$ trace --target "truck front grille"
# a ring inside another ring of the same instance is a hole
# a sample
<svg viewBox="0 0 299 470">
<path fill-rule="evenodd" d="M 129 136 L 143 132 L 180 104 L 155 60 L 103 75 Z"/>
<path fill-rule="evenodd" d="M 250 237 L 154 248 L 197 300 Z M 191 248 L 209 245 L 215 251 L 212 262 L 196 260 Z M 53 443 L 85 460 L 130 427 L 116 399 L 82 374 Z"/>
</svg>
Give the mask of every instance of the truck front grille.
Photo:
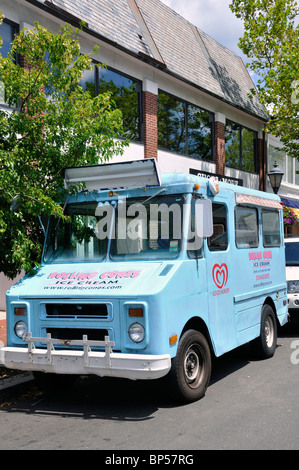
<svg viewBox="0 0 299 470">
<path fill-rule="evenodd" d="M 76 340 L 82 340 L 84 334 L 88 336 L 88 340 L 95 340 L 104 341 L 106 336 L 108 336 L 108 329 L 92 329 L 70 328 L 58 328 L 52 327 L 46 329 L 46 333 L 51 333 L 51 337 L 55 339 Z"/>
<path fill-rule="evenodd" d="M 72 304 L 64 303 L 50 303 L 46 305 L 46 316 L 49 318 L 63 318 L 82 319 L 93 318 L 108 319 L 108 309 L 106 304 L 84 304 L 76 303 Z"/>
</svg>

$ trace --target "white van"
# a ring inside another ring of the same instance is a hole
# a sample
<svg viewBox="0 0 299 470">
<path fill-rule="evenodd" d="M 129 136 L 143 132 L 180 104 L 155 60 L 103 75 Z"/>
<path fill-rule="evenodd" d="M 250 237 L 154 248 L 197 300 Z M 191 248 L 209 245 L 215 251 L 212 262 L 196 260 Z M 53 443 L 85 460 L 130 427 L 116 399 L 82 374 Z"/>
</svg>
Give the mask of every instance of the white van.
<svg viewBox="0 0 299 470">
<path fill-rule="evenodd" d="M 289 321 L 293 323 L 298 322 L 299 324 L 299 237 L 294 237 L 290 238 L 286 238 L 285 241 L 286 265 L 286 271 L 287 289 L 288 301 Z"/>
</svg>

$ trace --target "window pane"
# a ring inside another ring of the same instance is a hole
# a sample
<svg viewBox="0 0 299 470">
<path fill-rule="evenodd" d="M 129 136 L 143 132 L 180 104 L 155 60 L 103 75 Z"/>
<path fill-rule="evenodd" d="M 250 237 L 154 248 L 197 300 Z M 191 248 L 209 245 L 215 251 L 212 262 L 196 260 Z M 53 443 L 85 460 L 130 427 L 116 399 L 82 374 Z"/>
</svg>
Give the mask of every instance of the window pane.
<svg viewBox="0 0 299 470">
<path fill-rule="evenodd" d="M 208 246 L 210 251 L 217 251 L 226 250 L 228 245 L 227 228 L 227 218 L 226 209 L 224 205 L 218 204 L 213 203 L 213 232 L 212 236 L 208 238 Z"/>
<path fill-rule="evenodd" d="M 264 247 L 280 246 L 281 242 L 280 237 L 280 222 L 279 215 L 278 211 L 263 210 L 262 213 L 263 240 Z"/>
<path fill-rule="evenodd" d="M 287 156 L 287 181 L 292 184 L 294 184 L 294 158 L 290 156 Z"/>
<path fill-rule="evenodd" d="M 9 52 L 10 52 L 11 44 L 14 38 L 14 36 L 16 32 L 16 28 L 13 26 L 7 23 L 3 22 L 0 26 L 0 35 L 3 41 L 1 52 L 2 57 L 6 58 Z"/>
<path fill-rule="evenodd" d="M 235 212 L 235 228 L 236 246 L 239 248 L 249 248 L 258 246 L 258 230 L 257 213 L 256 209 L 244 207 L 236 207 Z"/>
<path fill-rule="evenodd" d="M 286 265 L 287 266 L 299 266 L 299 243 L 297 242 L 286 242 L 285 245 Z"/>
<path fill-rule="evenodd" d="M 50 222 L 46 243 L 44 257 L 45 262 L 49 263 L 62 262 L 80 262 L 86 260 L 103 259 L 106 253 L 107 239 L 101 240 L 97 237 L 97 231 L 96 229 L 99 218 L 95 216 L 97 203 L 86 203 L 84 204 L 71 204 L 66 207 L 66 213 L 70 218 L 66 222 L 52 218 Z"/>
<path fill-rule="evenodd" d="M 111 247 L 111 255 L 112 259 L 126 259 L 130 260 L 137 259 L 149 260 L 160 259 L 168 259 L 177 258 L 181 249 L 182 233 L 183 196 L 167 196 L 132 200 L 127 198 L 126 203 L 126 207 L 117 206 L 115 219 L 116 235 L 112 240 Z"/>
<path fill-rule="evenodd" d="M 17 31 L 16 26 L 14 26 L 5 22 L 3 22 L 0 26 L 0 35 L 3 41 L 2 47 L 0 50 L 2 57 L 6 58 L 11 48 L 11 44 Z M 3 83 L 1 79 L 0 80 L 0 101 L 1 103 L 5 103 L 5 92 Z"/>
<path fill-rule="evenodd" d="M 160 92 L 158 98 L 158 143 L 159 147 L 180 153 L 185 153 L 186 149 L 185 120 L 185 103 L 173 97 Z"/>
<path fill-rule="evenodd" d="M 241 168 L 244 170 L 254 172 L 256 171 L 255 158 L 255 132 L 252 131 L 245 128 L 242 128 L 241 132 L 242 152 L 242 161 Z"/>
<path fill-rule="evenodd" d="M 107 69 L 99 68 L 99 94 L 108 91 L 112 92 L 112 96 L 117 108 L 121 110 L 123 115 L 123 125 L 126 135 L 132 140 L 140 140 L 140 97 L 141 87 L 139 83 L 116 72 Z"/>
<path fill-rule="evenodd" d="M 95 66 L 93 66 L 93 69 L 84 71 L 83 74 L 82 78 L 79 83 L 83 87 L 84 91 L 88 91 L 90 93 L 91 97 L 95 97 L 96 93 L 95 82 Z"/>
<path fill-rule="evenodd" d="M 211 117 L 210 113 L 192 105 L 188 105 L 188 154 L 193 157 L 204 160 L 212 160 L 212 141 L 211 122 Z"/>
<path fill-rule="evenodd" d="M 239 169 L 240 167 L 240 130 L 238 125 L 227 120 L 225 131 L 225 154 L 226 166 L 227 166 Z"/>
<path fill-rule="evenodd" d="M 277 148 L 272 145 L 269 145 L 268 160 L 268 173 L 273 167 L 275 162 L 277 162 L 279 168 L 283 171 L 284 175 L 283 176 L 282 181 L 286 181 L 286 156 L 285 152 L 280 149 Z"/>
</svg>

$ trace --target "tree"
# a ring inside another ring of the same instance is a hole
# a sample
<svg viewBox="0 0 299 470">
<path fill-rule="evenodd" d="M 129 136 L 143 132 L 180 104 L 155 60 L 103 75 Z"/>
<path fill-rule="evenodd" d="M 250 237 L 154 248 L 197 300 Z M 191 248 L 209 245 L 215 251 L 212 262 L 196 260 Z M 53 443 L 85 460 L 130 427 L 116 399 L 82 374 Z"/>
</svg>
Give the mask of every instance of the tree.
<svg viewBox="0 0 299 470">
<path fill-rule="evenodd" d="M 62 168 L 66 167 L 93 164 L 109 160 L 113 155 L 122 154 L 128 141 L 118 138 L 123 135 L 122 118 L 121 112 L 116 108 L 109 92 L 93 96 L 80 86 L 80 80 L 84 71 L 93 68 L 90 55 L 80 55 L 80 45 L 78 41 L 78 30 L 74 33 L 70 25 L 63 25 L 55 36 L 49 30 L 36 23 L 33 30 L 24 29 L 15 38 L 12 44 L 11 53 L 7 58 L 0 57 L 0 76 L 4 86 L 6 103 L 10 109 L 8 113 L 0 109 L 0 270 L 12 278 L 23 269 L 27 272 L 40 263 L 44 234 L 40 223 L 51 214 L 64 219 L 63 209 L 57 202 L 64 200 Z M 22 58 L 23 66 L 13 59 L 17 55 Z M 10 207 L 13 199 L 16 211 L 12 212 Z"/>
<path fill-rule="evenodd" d="M 232 0 L 230 7 L 233 13 L 244 21 L 244 34 L 238 45 L 250 60 L 248 67 L 259 76 L 256 87 L 261 102 L 268 111 L 270 118 L 265 130 L 278 137 L 284 145 L 284 150 L 291 156 L 299 159 L 299 71 L 298 67 L 299 59 L 299 32 L 298 19 L 299 9 L 296 0 Z M 252 93 L 257 92 L 252 89 Z"/>
</svg>

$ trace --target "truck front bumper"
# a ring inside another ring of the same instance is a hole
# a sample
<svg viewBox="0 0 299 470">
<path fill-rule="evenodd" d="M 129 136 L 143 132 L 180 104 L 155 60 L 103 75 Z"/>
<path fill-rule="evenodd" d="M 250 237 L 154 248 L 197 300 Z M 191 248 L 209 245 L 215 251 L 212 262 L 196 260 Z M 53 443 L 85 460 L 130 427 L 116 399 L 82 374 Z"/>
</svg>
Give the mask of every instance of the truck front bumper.
<svg viewBox="0 0 299 470">
<path fill-rule="evenodd" d="M 23 339 L 28 343 L 25 347 L 4 347 L 0 349 L 0 361 L 6 368 L 30 371 L 40 371 L 48 373 L 82 375 L 89 374 L 93 374 L 104 377 L 113 377 L 126 378 L 134 380 L 139 379 L 156 379 L 162 377 L 167 374 L 171 366 L 170 354 L 158 355 L 115 353 L 111 350 L 115 343 L 106 336 L 104 341 L 89 341 L 85 335 L 82 340 L 60 340 L 51 338 L 50 334 L 45 338 L 32 337 L 29 332 L 28 337 Z M 74 347 L 77 349 L 55 349 L 55 346 L 65 346 Z M 46 343 L 46 348 L 36 348 L 34 343 Z M 92 351 L 90 347 L 99 347 L 106 349 L 103 351 Z"/>
</svg>

